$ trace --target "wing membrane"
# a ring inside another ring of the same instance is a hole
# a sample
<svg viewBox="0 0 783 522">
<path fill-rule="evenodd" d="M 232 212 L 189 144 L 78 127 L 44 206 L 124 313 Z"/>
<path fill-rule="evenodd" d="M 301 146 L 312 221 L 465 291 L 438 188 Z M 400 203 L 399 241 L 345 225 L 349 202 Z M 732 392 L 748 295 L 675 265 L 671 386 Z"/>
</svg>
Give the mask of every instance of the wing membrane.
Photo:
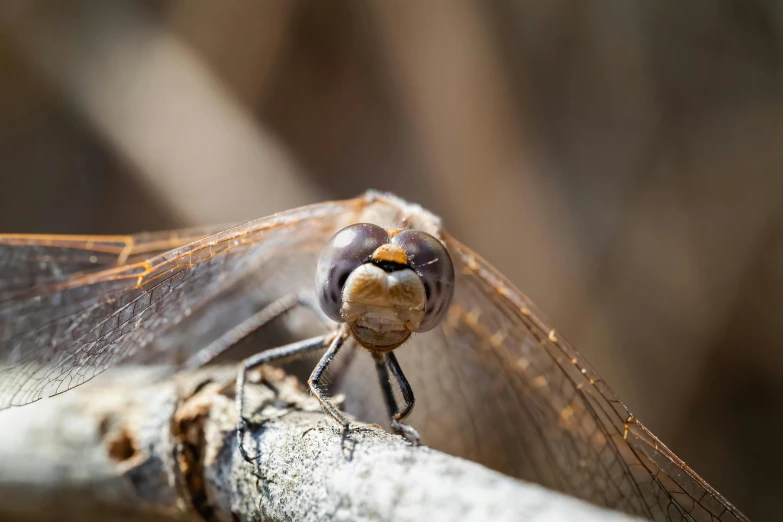
<svg viewBox="0 0 783 522">
<path fill-rule="evenodd" d="M 465 319 L 446 324 L 445 338 L 450 339 L 461 327 L 465 336 L 474 335 L 475 343 L 487 347 L 485 360 L 491 358 L 501 360 L 510 382 L 516 384 L 514 396 L 518 399 L 530 397 L 527 409 L 536 420 L 536 433 L 542 453 L 547 454 L 563 489 L 575 495 L 640 515 L 675 520 L 744 520 L 738 511 L 681 461 L 636 420 L 601 378 L 541 315 L 529 301 L 494 269 L 464 246 L 449 238 L 448 243 L 457 256 L 463 278 L 461 282 L 466 291 L 457 302 L 466 309 L 456 309 Z M 518 418 L 509 435 L 512 442 L 531 425 L 521 423 Z M 490 296 L 480 302 L 478 296 Z"/>
<path fill-rule="evenodd" d="M 303 208 L 265 218 L 216 234 L 145 260 L 95 272 L 82 273 L 63 280 L 48 281 L 35 287 L 34 291 L 10 297 L 0 303 L 0 408 L 23 405 L 82 384 L 115 363 L 128 358 L 164 336 L 187 316 L 193 308 L 201 307 L 241 279 L 250 275 L 285 251 L 307 250 L 308 241 L 323 242 L 323 234 L 329 235 L 330 228 L 352 218 L 356 210 L 349 204 L 330 203 Z M 289 231 L 294 224 L 297 228 L 296 238 Z"/>
<path fill-rule="evenodd" d="M 32 276 L 24 272 L 36 263 L 20 264 L 15 285 L 36 285 L 24 293 L 0 293 L 0 408 L 24 404 L 79 385 L 116 362 L 139 355 L 156 362 L 173 353 L 172 347 L 196 349 L 267 302 L 287 293 L 311 289 L 317 253 L 332 233 L 348 224 L 364 220 L 388 227 L 413 227 L 441 236 L 452 254 L 458 274 L 454 302 L 442 327 L 415 337 L 399 349 L 399 359 L 418 399 L 410 423 L 421 431 L 426 444 L 600 504 L 650 518 L 678 521 L 746 521 L 744 516 L 685 465 L 636 420 L 579 354 L 547 323 L 524 296 L 482 259 L 439 229 L 438 219 L 420 208 L 392 197 L 370 194 L 364 198 L 300 208 L 230 229 L 146 259 L 142 249 L 122 257 L 128 242 L 95 242 L 72 249 L 105 253 L 107 261 L 100 270 L 86 270 L 78 263 Z M 378 421 L 386 416 L 370 358 L 360 355 L 350 358 L 336 386 L 347 395 L 347 409 L 364 420 Z M 287 322 L 290 331 L 300 336 L 308 323 L 293 317 Z M 34 253 L 29 244 L 13 245 L 7 237 L 0 244 Z M 163 250 L 172 243 L 149 241 Z"/>
<path fill-rule="evenodd" d="M 170 231 L 150 232 L 121 236 L 10 234 L 0 235 L 0 300 L 42 284 L 63 280 L 77 273 L 95 272 L 110 266 L 118 266 L 143 260 L 229 228 L 228 226 L 214 227 L 196 227 Z"/>
<path fill-rule="evenodd" d="M 398 358 L 418 400 L 409 422 L 420 431 L 424 443 L 450 453 L 478 461 L 500 471 L 553 488 L 593 502 L 647 518 L 677 521 L 743 521 L 748 519 L 674 455 L 631 414 L 600 377 L 562 337 L 539 314 L 533 305 L 492 267 L 467 248 L 443 232 L 458 273 L 454 301 L 444 324 L 437 330 L 415 337 L 398 350 Z M 341 384 L 350 409 L 377 421 L 384 415 L 380 396 L 373 388 L 371 363 L 356 357 Z"/>
</svg>

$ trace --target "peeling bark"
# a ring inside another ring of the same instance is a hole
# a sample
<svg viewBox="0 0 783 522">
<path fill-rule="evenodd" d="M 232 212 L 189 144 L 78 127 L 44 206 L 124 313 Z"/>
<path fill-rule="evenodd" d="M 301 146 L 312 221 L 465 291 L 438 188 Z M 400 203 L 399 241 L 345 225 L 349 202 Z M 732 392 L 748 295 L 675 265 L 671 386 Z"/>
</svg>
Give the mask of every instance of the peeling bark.
<svg viewBox="0 0 783 522">
<path fill-rule="evenodd" d="M 250 465 L 238 454 L 235 432 L 234 384 L 236 368 L 214 367 L 160 381 L 160 373 L 149 369 L 127 369 L 110 372 L 89 385 L 27 407 L 0 412 L 0 520 L 160 520 L 384 521 L 429 520 L 557 521 L 564 520 L 626 521 L 630 518 L 503 475 L 476 464 L 423 447 L 412 447 L 409 443 L 374 426 L 360 424 L 343 438 L 342 428 L 325 415 L 295 379 L 274 368 L 264 368 L 247 388 L 247 412 L 254 411 L 254 425 L 245 438 L 246 450 L 260 458 Z"/>
</svg>

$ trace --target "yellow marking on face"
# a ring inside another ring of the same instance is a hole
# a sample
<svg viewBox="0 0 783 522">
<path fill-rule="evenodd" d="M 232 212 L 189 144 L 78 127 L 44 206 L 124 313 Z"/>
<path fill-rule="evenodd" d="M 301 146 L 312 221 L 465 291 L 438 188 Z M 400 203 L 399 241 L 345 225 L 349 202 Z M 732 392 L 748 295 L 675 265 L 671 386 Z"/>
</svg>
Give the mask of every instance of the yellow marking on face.
<svg viewBox="0 0 783 522">
<path fill-rule="evenodd" d="M 393 238 L 394 237 L 402 231 L 401 229 L 385 229 L 389 236 Z"/>
<path fill-rule="evenodd" d="M 420 284 L 413 280 L 407 280 L 397 284 L 391 285 L 388 288 L 389 299 L 393 303 L 406 303 L 415 304 L 422 300 L 422 290 Z"/>
<path fill-rule="evenodd" d="M 403 265 L 407 265 L 408 261 L 406 254 L 399 246 L 391 244 L 384 244 L 377 248 L 372 255 L 372 259 L 377 262 L 391 262 Z"/>
<path fill-rule="evenodd" d="M 423 309 L 425 299 L 425 293 L 423 285 L 416 274 L 409 269 L 387 273 L 377 266 L 368 264 L 358 268 L 351 274 L 345 284 L 344 291 L 344 300 L 351 303 L 414 310 Z"/>
<path fill-rule="evenodd" d="M 520 310 L 521 313 L 526 316 L 530 316 L 531 314 L 531 312 L 529 308 L 525 307 L 521 307 Z"/>
<path fill-rule="evenodd" d="M 362 301 L 374 301 L 379 299 L 384 295 L 386 288 L 380 279 L 371 277 L 361 277 L 350 287 L 351 293 L 351 299 Z"/>
<path fill-rule="evenodd" d="M 554 329 L 549 331 L 548 337 L 551 342 L 557 342 L 557 339 L 555 330 Z"/>
</svg>

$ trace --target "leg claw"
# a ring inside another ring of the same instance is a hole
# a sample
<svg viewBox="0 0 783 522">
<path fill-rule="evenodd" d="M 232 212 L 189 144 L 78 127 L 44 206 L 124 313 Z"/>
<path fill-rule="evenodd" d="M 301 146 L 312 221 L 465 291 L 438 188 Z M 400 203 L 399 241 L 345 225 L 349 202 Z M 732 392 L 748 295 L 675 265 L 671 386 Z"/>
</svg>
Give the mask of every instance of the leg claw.
<svg viewBox="0 0 783 522">
<path fill-rule="evenodd" d="M 244 435 L 249 423 L 248 418 L 242 417 L 236 428 L 238 449 L 245 461 L 252 464 L 253 463 L 260 458 L 260 454 L 252 457 L 248 454 L 244 447 Z"/>
<path fill-rule="evenodd" d="M 344 443 L 348 436 L 352 428 L 350 422 L 348 422 L 343 425 L 343 428 L 341 438 L 341 443 Z"/>
<path fill-rule="evenodd" d="M 402 436 L 407 440 L 414 446 L 418 446 L 420 442 L 420 436 L 418 432 L 412 427 L 406 424 L 400 422 L 396 420 L 392 419 L 391 424 L 392 429 L 398 434 Z"/>
</svg>

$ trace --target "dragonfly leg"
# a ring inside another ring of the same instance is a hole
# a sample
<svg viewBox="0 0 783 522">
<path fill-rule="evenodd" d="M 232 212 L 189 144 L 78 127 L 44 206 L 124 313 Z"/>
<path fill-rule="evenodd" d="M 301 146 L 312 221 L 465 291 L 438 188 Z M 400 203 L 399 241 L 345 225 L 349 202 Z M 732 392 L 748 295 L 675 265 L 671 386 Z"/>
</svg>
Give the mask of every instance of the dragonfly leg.
<svg viewBox="0 0 783 522">
<path fill-rule="evenodd" d="M 266 324 L 288 312 L 298 306 L 303 306 L 315 313 L 326 327 L 330 328 L 332 324 L 313 297 L 305 293 L 286 295 L 274 301 L 200 350 L 186 361 L 184 365 L 185 368 L 198 368 L 208 363 Z"/>
<path fill-rule="evenodd" d="M 244 448 L 244 433 L 250 423 L 244 415 L 244 389 L 247 372 L 253 368 L 271 361 L 320 349 L 331 340 L 335 333 L 326 334 L 261 352 L 245 360 L 238 374 L 236 382 L 236 405 L 238 417 L 237 434 L 238 447 L 241 454 L 246 461 L 251 462 L 259 457 L 250 457 Z M 341 336 L 339 332 L 335 339 Z"/>
<path fill-rule="evenodd" d="M 308 381 L 309 388 L 321 405 L 324 411 L 327 413 L 339 423 L 347 430 L 349 427 L 349 422 L 340 410 L 332 404 L 324 392 L 320 389 L 320 381 L 326 369 L 344 344 L 347 336 L 344 326 L 342 327 L 332 341 L 328 349 L 312 372 Z"/>
<path fill-rule="evenodd" d="M 404 375 L 395 355 L 390 352 L 375 356 L 376 367 L 380 383 L 391 419 L 391 425 L 395 432 L 403 436 L 414 444 L 418 445 L 420 437 L 417 431 L 410 426 L 402 422 L 411 412 L 415 404 L 415 398 L 411 387 Z M 404 408 L 399 409 L 392 388 L 389 375 L 389 369 L 396 379 L 405 402 Z"/>
</svg>

